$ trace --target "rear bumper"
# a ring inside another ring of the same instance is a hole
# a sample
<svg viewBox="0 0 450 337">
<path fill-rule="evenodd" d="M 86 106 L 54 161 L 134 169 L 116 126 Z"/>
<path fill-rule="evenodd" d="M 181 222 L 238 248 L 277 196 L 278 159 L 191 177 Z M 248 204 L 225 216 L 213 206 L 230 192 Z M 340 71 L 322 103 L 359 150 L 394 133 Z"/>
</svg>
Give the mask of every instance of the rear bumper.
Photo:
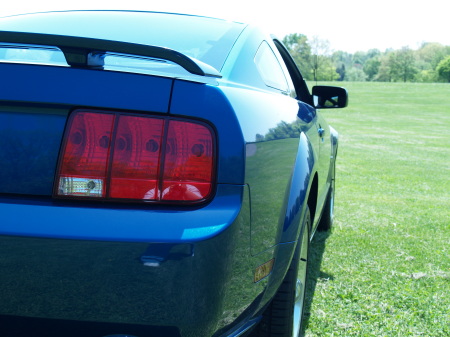
<svg viewBox="0 0 450 337">
<path fill-rule="evenodd" d="M 218 185 L 216 195 L 212 202 L 202 208 L 183 208 L 143 206 L 138 205 L 134 208 L 127 205 L 118 204 L 107 208 L 101 205 L 65 203 L 52 201 L 45 202 L 33 201 L 24 203 L 21 199 L 0 201 L 0 215 L 2 219 L 0 226 L 0 235 L 27 236 L 73 239 L 130 242 L 164 242 L 179 243 L 201 241 L 214 236 L 230 226 L 240 211 L 242 199 L 242 186 L 232 185 Z"/>
<path fill-rule="evenodd" d="M 193 209 L 163 210 L 88 208 L 80 206 L 58 207 L 44 203 L 6 202 L 1 199 L 0 271 L 0 320 L 13 317 L 13 322 L 25 321 L 52 326 L 61 326 L 56 323 L 66 322 L 67 331 L 59 330 L 54 335 L 71 336 L 80 323 L 109 329 L 107 331 L 92 329 L 92 335 L 83 332 L 83 336 L 100 336 L 123 333 L 141 336 L 133 329 L 142 328 L 145 334 L 153 336 L 208 336 L 219 330 L 231 329 L 235 318 L 253 315 L 249 308 L 264 288 L 264 283 L 253 284 L 252 270 L 259 264 L 250 255 L 250 230 L 248 196 L 245 186 L 231 185 L 219 185 L 215 199 L 203 208 Z"/>
</svg>

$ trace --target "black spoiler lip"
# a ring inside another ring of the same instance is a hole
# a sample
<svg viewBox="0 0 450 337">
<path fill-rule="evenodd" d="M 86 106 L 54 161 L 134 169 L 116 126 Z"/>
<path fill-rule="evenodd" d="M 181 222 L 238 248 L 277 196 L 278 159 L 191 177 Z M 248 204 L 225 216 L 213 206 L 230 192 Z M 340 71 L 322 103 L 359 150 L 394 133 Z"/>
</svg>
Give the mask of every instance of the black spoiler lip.
<svg viewBox="0 0 450 337">
<path fill-rule="evenodd" d="M 78 68 L 99 68 L 103 65 L 94 60 L 96 56 L 109 52 L 147 57 L 166 60 L 176 63 L 190 73 L 195 75 L 220 78 L 221 74 L 216 69 L 209 65 L 171 49 L 162 47 L 110 40 L 82 37 L 38 33 L 7 31 L 0 31 L 0 42 L 19 44 L 48 46 L 57 47 L 63 52 L 67 62 L 70 66 Z"/>
</svg>

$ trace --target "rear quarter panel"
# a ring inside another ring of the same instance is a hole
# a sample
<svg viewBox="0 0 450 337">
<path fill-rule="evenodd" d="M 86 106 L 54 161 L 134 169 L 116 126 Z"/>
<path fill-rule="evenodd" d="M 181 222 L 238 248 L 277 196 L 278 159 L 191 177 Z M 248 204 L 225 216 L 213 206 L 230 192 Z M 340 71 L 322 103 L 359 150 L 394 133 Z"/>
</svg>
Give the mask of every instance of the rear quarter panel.
<svg viewBox="0 0 450 337">
<path fill-rule="evenodd" d="M 239 121 L 246 146 L 245 161 L 245 184 L 249 187 L 251 204 L 251 254 L 262 263 L 275 257 L 275 263 L 261 302 L 261 307 L 271 299 L 282 281 L 291 260 L 298 238 L 313 180 L 319 169 L 319 155 L 322 144 L 318 136 L 318 116 L 314 108 L 289 96 L 273 90 L 265 86 L 255 66 L 254 57 L 262 41 L 267 41 L 277 55 L 276 48 L 269 37 L 263 35 L 258 31 L 246 30 L 236 44 L 222 72 L 227 79 L 219 82 L 223 91 L 229 100 Z M 328 165 L 325 158 L 322 162 L 324 173 Z M 320 198 L 311 201 L 316 203 Z"/>
<path fill-rule="evenodd" d="M 250 188 L 252 224 L 252 254 L 256 255 L 269 249 L 279 243 L 297 241 L 298 225 L 310 182 L 309 176 L 317 169 L 317 155 L 319 151 L 319 144 L 315 127 L 318 118 L 313 108 L 278 90 L 266 86 L 256 66 L 254 59 L 260 45 L 265 41 L 270 45 L 285 73 L 287 70 L 271 38 L 255 28 L 249 27 L 241 35 L 222 70 L 225 79 L 219 82 L 223 91 L 229 100 L 239 121 L 246 146 L 245 163 L 245 182 Z"/>
</svg>

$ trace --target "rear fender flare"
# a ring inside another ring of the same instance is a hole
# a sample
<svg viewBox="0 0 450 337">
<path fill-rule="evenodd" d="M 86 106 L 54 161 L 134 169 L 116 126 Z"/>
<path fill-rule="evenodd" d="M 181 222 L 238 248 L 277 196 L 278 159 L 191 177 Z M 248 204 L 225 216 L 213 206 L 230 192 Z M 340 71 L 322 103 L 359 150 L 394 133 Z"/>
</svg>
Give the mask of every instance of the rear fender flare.
<svg viewBox="0 0 450 337">
<path fill-rule="evenodd" d="M 285 211 L 281 213 L 278 225 L 277 243 L 274 247 L 274 253 L 275 263 L 258 310 L 262 310 L 275 294 L 284 278 L 290 265 L 301 231 L 301 226 L 304 222 L 305 214 L 307 206 L 309 193 L 314 175 L 314 169 L 315 161 L 312 146 L 304 133 L 301 132 L 296 160 L 292 172 L 290 188 L 286 190 L 285 201 Z"/>
</svg>

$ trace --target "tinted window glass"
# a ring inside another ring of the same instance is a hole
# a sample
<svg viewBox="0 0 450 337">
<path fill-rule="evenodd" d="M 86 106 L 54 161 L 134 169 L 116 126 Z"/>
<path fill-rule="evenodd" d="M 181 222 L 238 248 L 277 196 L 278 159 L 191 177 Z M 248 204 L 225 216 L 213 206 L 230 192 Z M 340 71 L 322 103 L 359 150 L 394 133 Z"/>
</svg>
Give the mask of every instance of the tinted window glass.
<svg viewBox="0 0 450 337">
<path fill-rule="evenodd" d="M 225 60 L 234 43 L 245 26 L 244 24 L 236 23 L 223 20 L 195 16 L 145 12 L 121 11 L 69 11 L 65 12 L 42 13 L 13 16 L 0 19 L 0 30 L 29 32 L 87 37 L 135 43 L 151 45 L 170 48 L 208 64 L 220 71 Z"/>
</svg>

